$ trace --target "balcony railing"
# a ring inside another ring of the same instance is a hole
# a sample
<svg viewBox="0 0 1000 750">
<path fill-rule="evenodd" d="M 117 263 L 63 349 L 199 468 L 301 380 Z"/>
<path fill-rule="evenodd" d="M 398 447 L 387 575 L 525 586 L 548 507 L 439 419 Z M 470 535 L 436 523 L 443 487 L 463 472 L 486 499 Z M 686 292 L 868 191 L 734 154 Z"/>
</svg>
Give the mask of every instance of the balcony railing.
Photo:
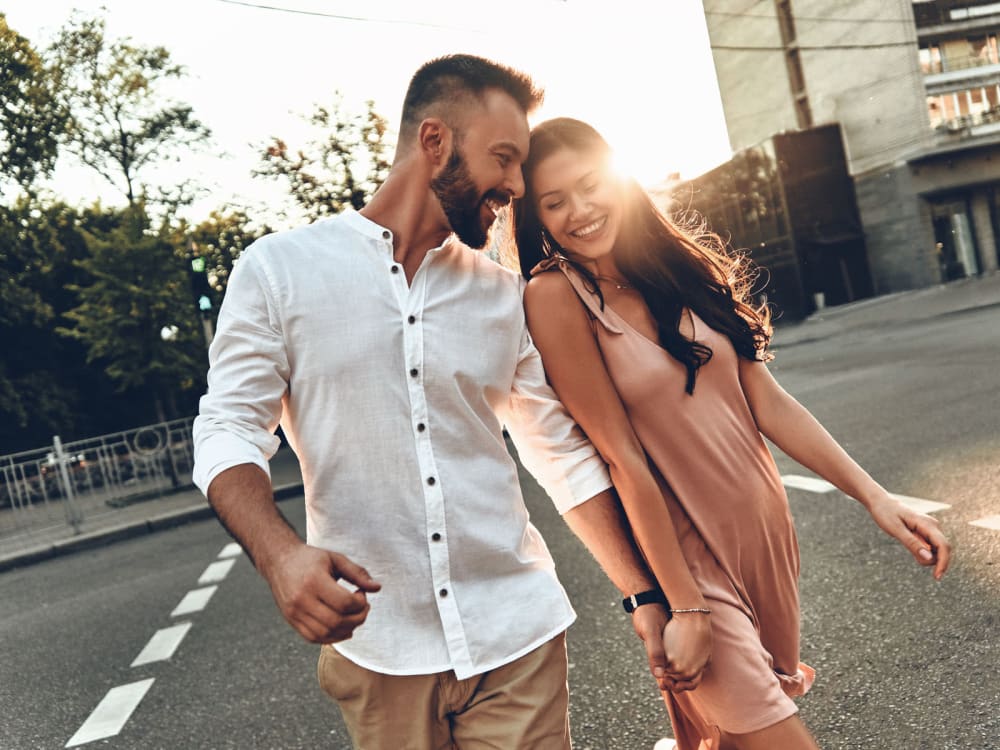
<svg viewBox="0 0 1000 750">
<path fill-rule="evenodd" d="M 951 57 L 944 60 L 937 60 L 921 63 L 922 72 L 926 75 L 931 75 L 962 70 L 967 70 L 999 64 L 1000 59 L 992 59 L 992 56 L 969 55 L 964 57 Z"/>
<path fill-rule="evenodd" d="M 938 123 L 934 129 L 936 133 L 949 139 L 959 139 L 1000 132 L 1000 105 L 981 112 L 958 116 Z"/>
<path fill-rule="evenodd" d="M 1000 3 L 995 0 L 935 0 L 931 2 L 914 3 L 913 7 L 916 25 L 919 28 L 950 24 L 956 22 L 982 18 L 994 15 L 1000 15 Z"/>
</svg>

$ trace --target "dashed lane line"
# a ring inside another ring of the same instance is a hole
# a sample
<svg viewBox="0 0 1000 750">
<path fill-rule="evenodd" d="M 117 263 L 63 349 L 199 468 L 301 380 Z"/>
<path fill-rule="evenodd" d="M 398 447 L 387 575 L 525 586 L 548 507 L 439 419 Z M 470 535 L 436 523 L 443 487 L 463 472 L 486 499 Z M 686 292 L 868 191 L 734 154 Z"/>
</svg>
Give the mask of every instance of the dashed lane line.
<svg viewBox="0 0 1000 750">
<path fill-rule="evenodd" d="M 928 514 L 939 511 L 948 509 L 952 507 L 951 505 L 939 502 L 892 493 L 891 496 L 918 513 Z"/>
<path fill-rule="evenodd" d="M 226 545 L 219 554 L 218 559 L 237 557 L 242 553 L 242 549 L 239 544 L 234 542 Z"/>
<path fill-rule="evenodd" d="M 84 723 L 65 745 L 67 748 L 114 736 L 119 733 L 154 681 L 154 677 L 111 688 Z"/>
<path fill-rule="evenodd" d="M 992 515 L 977 520 L 971 521 L 970 525 L 997 531 L 1000 531 L 1000 515 Z"/>
<path fill-rule="evenodd" d="M 192 626 L 192 622 L 186 622 L 156 631 L 130 666 L 134 667 L 171 658 L 185 636 Z"/>
<path fill-rule="evenodd" d="M 781 479 L 785 486 L 817 493 L 827 493 L 837 488 L 828 482 L 816 478 L 797 475 L 782 475 Z M 918 513 L 929 514 L 953 508 L 950 504 L 893 493 L 891 496 Z M 970 525 L 1000 532 L 1000 514 L 996 514 L 968 522 Z"/>
<path fill-rule="evenodd" d="M 211 583 L 217 583 L 224 580 L 236 562 L 234 557 L 229 559 L 213 562 L 207 567 L 198 580 L 198 585 L 203 585 Z"/>
<path fill-rule="evenodd" d="M 189 591 L 171 613 L 171 617 L 176 617 L 197 612 L 203 610 L 217 589 L 218 585 L 214 585 L 203 588 Z"/>
<path fill-rule="evenodd" d="M 782 483 L 787 487 L 819 493 L 825 493 L 837 490 L 833 484 L 818 478 L 791 474 L 781 476 Z"/>
</svg>

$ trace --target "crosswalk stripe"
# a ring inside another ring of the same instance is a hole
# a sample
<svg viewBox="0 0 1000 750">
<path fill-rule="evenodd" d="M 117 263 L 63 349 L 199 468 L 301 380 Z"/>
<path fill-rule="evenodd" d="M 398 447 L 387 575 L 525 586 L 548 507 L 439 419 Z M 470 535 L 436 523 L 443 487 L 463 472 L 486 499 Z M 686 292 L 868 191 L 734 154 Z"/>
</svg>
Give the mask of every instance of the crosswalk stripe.
<svg viewBox="0 0 1000 750">
<path fill-rule="evenodd" d="M 194 590 L 187 592 L 181 601 L 171 613 L 171 617 L 176 617 L 196 612 L 203 610 L 219 586 L 210 586 L 203 588 Z"/>
<path fill-rule="evenodd" d="M 1000 531 L 1000 515 L 992 515 L 970 522 L 971 525 L 992 530 Z"/>
<path fill-rule="evenodd" d="M 186 622 L 156 631 L 130 666 L 134 667 L 171 658 L 192 625 L 192 622 Z"/>
<path fill-rule="evenodd" d="M 210 563 L 198 580 L 198 584 L 201 585 L 220 582 L 226 578 L 236 561 L 234 558 L 233 558 Z"/>
<path fill-rule="evenodd" d="M 222 549 L 217 558 L 225 558 L 236 557 L 242 554 L 242 549 L 238 543 L 229 543 Z"/>
<path fill-rule="evenodd" d="M 892 493 L 892 497 L 898 500 L 908 507 L 917 512 L 927 514 L 951 508 L 951 505 L 934 501 Z"/>
<path fill-rule="evenodd" d="M 812 477 L 797 475 L 782 475 L 781 478 L 783 484 L 787 487 L 818 493 L 824 493 L 832 491 L 836 489 L 834 485 L 824 480 Z"/>
<path fill-rule="evenodd" d="M 676 742 L 672 739 L 668 738 L 664 738 L 657 741 L 653 746 L 653 750 L 674 750 L 676 747 Z"/>
<path fill-rule="evenodd" d="M 68 748 L 117 735 L 143 698 L 154 681 L 153 678 L 111 688 L 84 723 L 64 746 Z"/>
</svg>

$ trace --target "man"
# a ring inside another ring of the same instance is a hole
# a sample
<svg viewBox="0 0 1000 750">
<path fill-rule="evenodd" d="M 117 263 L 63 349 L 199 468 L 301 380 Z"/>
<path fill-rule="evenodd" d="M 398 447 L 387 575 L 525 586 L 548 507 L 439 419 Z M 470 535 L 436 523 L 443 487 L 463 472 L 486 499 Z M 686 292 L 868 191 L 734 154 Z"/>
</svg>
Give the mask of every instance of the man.
<svg viewBox="0 0 1000 750">
<path fill-rule="evenodd" d="M 282 615 L 307 640 L 321 644 L 319 683 L 338 703 L 356 748 L 568 748 L 565 630 L 575 616 L 557 579 L 547 549 L 529 520 L 501 430 L 506 423 L 526 463 L 625 596 L 656 587 L 625 530 L 603 463 L 547 387 L 539 357 L 525 331 L 519 278 L 471 248 L 483 248 L 497 210 L 524 192 L 520 168 L 530 140 L 526 116 L 542 99 L 529 77 L 481 58 L 459 55 L 433 60 L 414 74 L 405 99 L 396 155 L 388 179 L 364 209 L 262 239 L 243 254 L 231 279 L 211 352 L 210 384 L 195 425 L 196 482 L 269 584 Z M 273 500 L 267 462 L 279 444 L 273 434 L 279 420 L 301 463 L 307 510 L 307 543 L 284 521 Z M 651 667 L 666 667 L 661 638 L 667 613 L 655 604 L 636 609 L 634 625 L 647 644 Z"/>
</svg>

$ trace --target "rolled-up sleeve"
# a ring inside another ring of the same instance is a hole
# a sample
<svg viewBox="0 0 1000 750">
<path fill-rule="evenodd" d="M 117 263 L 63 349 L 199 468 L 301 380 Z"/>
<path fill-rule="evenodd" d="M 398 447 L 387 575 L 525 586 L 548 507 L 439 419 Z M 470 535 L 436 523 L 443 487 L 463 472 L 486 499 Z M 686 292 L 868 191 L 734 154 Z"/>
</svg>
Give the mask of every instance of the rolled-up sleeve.
<svg viewBox="0 0 1000 750">
<path fill-rule="evenodd" d="M 546 380 L 541 358 L 525 327 L 522 337 L 519 359 L 509 402 L 506 425 L 522 463 L 548 494 L 559 513 L 563 514 L 612 486 L 606 464 L 580 428 L 570 416 Z"/>
<path fill-rule="evenodd" d="M 275 291 L 262 264 L 263 241 L 259 241 L 245 251 L 234 268 L 220 312 L 215 335 L 209 353 L 208 389 L 200 402 L 199 414 L 194 423 L 194 483 L 206 495 L 212 480 L 221 472 L 236 465 L 253 463 L 269 474 L 268 462 L 281 443 L 274 433 L 282 413 L 282 400 L 288 389 L 289 367 Z"/>
</svg>

